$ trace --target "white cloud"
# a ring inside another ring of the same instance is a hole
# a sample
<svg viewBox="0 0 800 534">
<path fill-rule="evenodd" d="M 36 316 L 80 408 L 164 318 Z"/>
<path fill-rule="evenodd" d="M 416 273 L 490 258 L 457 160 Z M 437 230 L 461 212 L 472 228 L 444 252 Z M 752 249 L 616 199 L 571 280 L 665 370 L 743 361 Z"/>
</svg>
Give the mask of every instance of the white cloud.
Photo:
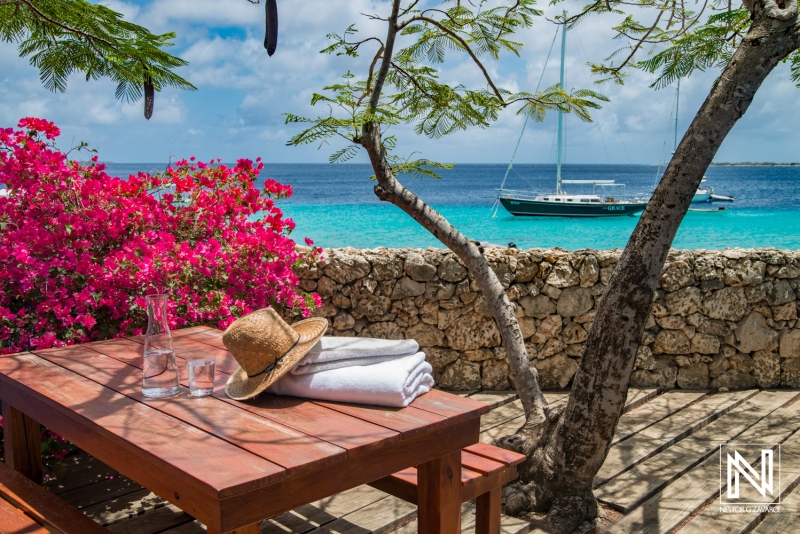
<svg viewBox="0 0 800 534">
<path fill-rule="evenodd" d="M 67 135 L 84 139 L 108 152 L 100 156 L 117 161 L 146 161 L 174 154 L 206 154 L 230 159 L 263 155 L 272 161 L 326 161 L 331 147 L 284 147 L 285 141 L 300 130 L 297 125 L 284 125 L 284 111 L 304 115 L 327 114 L 327 107 L 310 107 L 310 97 L 349 69 L 362 74 L 376 49 L 373 42 L 363 45 L 361 59 L 318 54 L 329 42 L 324 35 L 330 32 L 341 33 L 350 23 L 357 23 L 360 38 L 385 35 L 383 23 L 366 19 L 360 13 L 384 13 L 389 3 L 377 0 L 298 0 L 280 2 L 280 35 L 277 53 L 269 58 L 263 48 L 264 8 L 244 0 L 152 0 L 132 1 L 104 0 L 106 5 L 155 32 L 176 31 L 176 46 L 169 50 L 191 62 L 178 72 L 199 88 L 195 94 L 168 89 L 156 95 L 155 112 L 151 122 L 142 118 L 142 101 L 130 104 L 114 100 L 111 81 L 85 82 L 79 75 L 72 78 L 66 94 L 52 94 L 41 87 L 36 69 L 17 57 L 14 45 L 0 43 L 0 124 L 14 126 L 22 115 L 40 115 L 56 121 Z M 591 77 L 582 75 L 586 61 L 601 61 L 620 45 L 610 29 L 621 16 L 607 15 L 589 18 L 568 34 L 567 87 L 590 87 L 612 98 L 602 111 L 593 113 L 598 122 L 590 126 L 568 118 L 569 156 L 573 162 L 607 162 L 606 151 L 613 162 L 628 162 L 620 137 L 636 163 L 652 163 L 659 159 L 672 112 L 674 88 L 656 91 L 648 87 L 655 76 L 634 71 L 623 86 L 608 84 L 596 87 Z M 795 159 L 792 119 L 800 110 L 795 87 L 783 65 L 764 83 L 749 111 L 731 133 L 719 156 L 731 160 Z M 476 129 L 433 141 L 414 135 L 409 126 L 391 127 L 400 140 L 400 152 L 421 151 L 425 157 L 452 162 L 507 162 L 525 121 L 509 108 L 490 129 Z M 535 90 L 556 28 L 542 18 L 518 36 L 525 45 L 519 59 L 509 55 L 499 63 L 486 58 L 486 66 L 500 86 L 513 90 Z M 529 123 L 516 161 L 520 162 L 549 161 L 552 151 L 553 116 L 543 124 Z M 697 74 L 682 84 L 681 128 L 685 128 L 705 97 L 717 73 Z M 443 80 L 479 87 L 484 83 L 481 72 L 466 59 L 451 52 L 440 73 Z M 546 87 L 558 80 L 560 41 L 558 37 L 542 84 Z M 582 4 L 572 0 L 555 6 L 542 6 L 550 19 L 565 8 L 574 13 Z"/>
</svg>

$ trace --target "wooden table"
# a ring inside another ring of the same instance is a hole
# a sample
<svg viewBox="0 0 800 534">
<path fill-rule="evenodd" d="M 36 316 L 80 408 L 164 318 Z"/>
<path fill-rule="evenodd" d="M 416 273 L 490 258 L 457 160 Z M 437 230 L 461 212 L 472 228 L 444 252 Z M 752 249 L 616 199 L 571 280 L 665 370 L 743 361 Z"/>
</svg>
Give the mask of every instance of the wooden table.
<svg viewBox="0 0 800 534">
<path fill-rule="evenodd" d="M 478 441 L 480 416 L 488 411 L 488 405 L 435 390 L 417 399 L 408 408 L 398 409 L 307 400 L 263 394 L 255 400 L 244 403 L 228 399 L 223 392 L 225 382 L 238 366 L 221 342 L 221 331 L 199 326 L 174 332 L 182 386 L 181 395 L 165 399 L 145 399 L 141 394 L 142 336 L 0 357 L 0 396 L 3 406 L 6 463 L 34 480 L 41 476 L 38 423 L 45 425 L 90 454 L 207 524 L 209 533 L 256 533 L 261 521 L 297 507 L 383 477 L 411 466 L 419 466 L 419 532 L 444 533 L 460 532 L 460 449 Z M 217 356 L 217 379 L 214 396 L 198 398 L 188 396 L 184 356 L 199 353 Z"/>
</svg>

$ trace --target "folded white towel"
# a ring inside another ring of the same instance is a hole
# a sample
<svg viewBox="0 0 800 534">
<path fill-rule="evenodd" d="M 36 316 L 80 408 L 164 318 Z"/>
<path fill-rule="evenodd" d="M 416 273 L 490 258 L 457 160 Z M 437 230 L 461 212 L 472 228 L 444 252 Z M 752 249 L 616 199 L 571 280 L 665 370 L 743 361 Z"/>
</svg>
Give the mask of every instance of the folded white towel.
<svg viewBox="0 0 800 534">
<path fill-rule="evenodd" d="M 370 365 L 417 353 L 419 346 L 415 340 L 388 340 L 369 338 L 345 337 L 322 337 L 294 367 L 290 373 L 300 375 L 359 365 Z"/>
<path fill-rule="evenodd" d="M 425 361 L 425 353 L 419 352 L 412 355 L 367 366 L 353 366 L 314 373 L 301 375 L 287 374 L 267 390 L 271 393 L 324 400 L 397 407 L 404 407 L 411 403 L 416 397 L 429 391 L 434 383 L 431 373 L 433 368 Z"/>
</svg>

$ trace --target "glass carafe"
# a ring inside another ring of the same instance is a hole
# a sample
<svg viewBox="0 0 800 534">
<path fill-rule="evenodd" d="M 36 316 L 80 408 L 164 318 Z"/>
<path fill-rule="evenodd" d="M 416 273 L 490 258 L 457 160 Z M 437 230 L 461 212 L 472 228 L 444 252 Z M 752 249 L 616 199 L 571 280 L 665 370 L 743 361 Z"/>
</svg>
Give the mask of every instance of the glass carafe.
<svg viewBox="0 0 800 534">
<path fill-rule="evenodd" d="M 178 394 L 180 390 L 177 365 L 173 347 L 172 336 L 168 324 L 166 307 L 168 295 L 164 294 L 146 295 L 148 314 L 148 323 L 144 346 L 144 353 L 142 394 L 146 397 L 162 398 Z"/>
</svg>

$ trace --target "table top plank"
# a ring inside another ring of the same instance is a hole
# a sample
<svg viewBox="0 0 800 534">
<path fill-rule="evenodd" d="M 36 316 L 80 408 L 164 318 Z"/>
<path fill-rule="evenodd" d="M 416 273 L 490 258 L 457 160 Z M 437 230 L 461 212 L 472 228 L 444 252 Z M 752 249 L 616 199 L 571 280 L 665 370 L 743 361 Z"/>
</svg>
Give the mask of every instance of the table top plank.
<svg viewBox="0 0 800 534">
<path fill-rule="evenodd" d="M 97 449 L 110 443 L 162 471 L 166 477 L 213 496 L 232 495 L 251 490 L 282 480 L 287 475 L 284 468 L 165 414 L 30 353 L 24 353 L 11 358 L 0 359 L 0 383 L 5 398 L 28 400 L 31 394 L 47 405 L 48 414 L 36 414 L 41 423 L 70 439 L 78 446 L 103 459 L 103 451 Z M 94 434 L 75 432 L 76 426 Z M 98 437 L 102 438 L 102 443 L 91 442 Z M 129 477 L 136 479 L 135 474 L 127 472 Z"/>
<path fill-rule="evenodd" d="M 237 408 L 212 397 L 194 398 L 188 395 L 185 365 L 181 366 L 183 387 L 180 395 L 163 399 L 145 399 L 141 394 L 141 369 L 92 350 L 90 346 L 78 346 L 63 350 L 44 353 L 40 356 L 137 401 L 144 402 L 149 406 L 227 441 L 285 468 L 288 476 L 310 471 L 342 461 L 346 455 L 346 451 L 329 443 Z"/>
<path fill-rule="evenodd" d="M 445 393 L 437 389 L 432 389 L 431 391 L 417 398 L 414 404 L 416 408 L 431 412 L 448 418 L 451 424 L 459 421 L 468 419 L 488 413 L 490 410 L 490 406 L 483 402 L 460 396 Z"/>
<path fill-rule="evenodd" d="M 404 408 L 396 408 L 335 402 L 319 401 L 314 400 L 314 403 L 388 429 L 401 433 L 404 439 L 436 430 L 449 425 L 448 418 L 416 408 L 412 405 Z"/>
<path fill-rule="evenodd" d="M 311 434 L 320 439 L 344 448 L 350 458 L 372 451 L 401 440 L 403 436 L 399 432 L 334 411 L 301 398 L 263 393 L 254 399 L 242 402 L 229 399 L 225 394 L 223 387 L 215 387 L 214 396 L 223 401 L 260 416 L 277 421 L 286 426 Z M 223 375 L 222 385 L 228 376 Z"/>
<path fill-rule="evenodd" d="M 312 401 L 313 403 L 399 433 L 405 438 L 434 430 L 446 425 L 479 416 L 482 409 L 488 411 L 488 407 L 482 403 L 452 395 L 436 392 L 430 401 L 424 400 L 428 394 L 418 397 L 411 406 L 404 408 L 392 408 L 355 404 L 321 401 Z M 222 347 L 221 334 L 217 336 L 215 331 L 207 331 L 187 336 L 175 342 L 176 354 L 180 354 L 184 348 L 193 347 L 188 341 L 200 341 L 216 348 Z M 220 373 L 232 374 L 238 367 L 232 355 L 227 351 L 217 354 L 217 368 Z M 454 397 L 450 400 L 445 400 L 446 397 Z M 422 408 L 417 407 L 418 402 Z"/>
<path fill-rule="evenodd" d="M 448 403 L 441 402 L 442 406 L 437 408 L 434 402 L 427 403 L 431 410 L 447 411 L 447 415 L 442 415 L 416 407 L 416 404 L 405 408 L 391 408 L 366 405 L 319 401 L 311 401 L 315 404 L 361 420 L 400 433 L 404 438 L 431 431 L 463 418 L 457 417 L 468 409 L 464 420 L 477 416 L 471 412 L 483 404 L 466 399 L 461 399 L 468 408 L 463 408 L 457 413 L 450 404 L 446 410 L 442 407 Z M 216 336 L 214 331 L 207 331 L 199 334 L 189 335 L 175 342 L 176 354 L 180 354 L 184 347 L 193 347 L 193 344 L 183 344 L 183 340 L 192 341 L 201 341 L 217 348 L 222 347 L 221 335 Z M 231 374 L 239 367 L 230 352 L 223 353 L 218 353 L 216 363 L 218 371 L 225 374 Z M 423 402 L 425 395 L 418 398 L 415 402 Z"/>
<path fill-rule="evenodd" d="M 228 351 L 207 346 L 213 353 L 217 353 L 214 397 L 229 404 L 298 431 L 314 436 L 346 450 L 349 455 L 357 455 L 403 438 L 400 432 L 356 418 L 328 408 L 320 406 L 297 397 L 279 396 L 262 393 L 255 399 L 244 402 L 231 400 L 224 394 L 224 386 L 230 373 L 222 369 L 233 367 L 234 371 L 238 366 Z M 91 349 L 131 365 L 141 368 L 142 362 L 142 345 L 132 340 L 119 339 L 87 345 Z M 186 385 L 185 365 L 179 365 L 182 381 Z M 176 349 L 176 356 L 183 360 L 184 354 Z"/>
</svg>

